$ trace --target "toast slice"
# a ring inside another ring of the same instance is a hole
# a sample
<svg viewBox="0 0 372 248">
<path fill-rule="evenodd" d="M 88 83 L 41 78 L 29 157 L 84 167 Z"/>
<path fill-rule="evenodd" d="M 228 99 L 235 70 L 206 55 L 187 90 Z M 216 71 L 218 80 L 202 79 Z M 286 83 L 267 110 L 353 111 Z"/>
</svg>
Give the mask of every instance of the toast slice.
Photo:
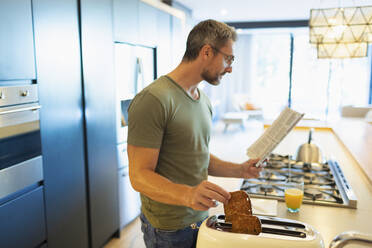
<svg viewBox="0 0 372 248">
<path fill-rule="evenodd" d="M 225 219 L 226 222 L 231 222 L 232 221 L 231 216 L 235 214 L 241 214 L 252 215 L 252 211 L 251 202 L 249 196 L 245 191 L 239 190 L 240 191 L 231 192 L 231 197 L 226 205 L 225 203 L 224 205 Z"/>
<path fill-rule="evenodd" d="M 260 219 L 257 217 L 252 215 L 252 208 L 250 198 L 248 194 L 244 191 L 240 190 L 239 191 L 231 192 L 231 197 L 226 205 L 224 203 L 225 218 L 225 222 L 229 222 L 232 223 L 232 232 L 237 233 L 242 233 L 246 234 L 259 235 L 262 231 L 262 227 Z"/>
<path fill-rule="evenodd" d="M 232 232 L 237 233 L 242 233 L 246 234 L 259 235 L 262 231 L 262 227 L 260 219 L 257 217 L 252 215 L 240 214 L 236 214 L 232 216 Z"/>
</svg>

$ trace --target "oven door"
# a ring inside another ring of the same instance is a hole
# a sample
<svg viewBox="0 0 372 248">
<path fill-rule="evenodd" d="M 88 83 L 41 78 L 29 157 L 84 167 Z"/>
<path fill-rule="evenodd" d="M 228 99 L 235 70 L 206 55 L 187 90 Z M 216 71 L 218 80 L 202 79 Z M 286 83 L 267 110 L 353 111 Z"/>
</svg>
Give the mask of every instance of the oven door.
<svg viewBox="0 0 372 248">
<path fill-rule="evenodd" d="M 39 110 L 40 106 L 36 103 L 16 105 L 5 107 L 0 108 L 0 200 L 4 202 L 4 198 L 12 197 L 11 195 L 33 184 L 40 184 L 43 179 L 41 151 L 41 143 L 39 123 Z"/>
</svg>

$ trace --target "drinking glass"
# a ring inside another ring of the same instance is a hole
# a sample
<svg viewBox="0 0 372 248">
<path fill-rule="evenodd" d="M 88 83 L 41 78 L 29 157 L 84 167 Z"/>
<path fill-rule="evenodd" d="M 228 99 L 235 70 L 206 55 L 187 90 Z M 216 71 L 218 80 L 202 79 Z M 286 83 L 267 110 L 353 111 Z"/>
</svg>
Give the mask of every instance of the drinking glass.
<svg viewBox="0 0 372 248">
<path fill-rule="evenodd" d="M 302 181 L 295 181 L 291 180 L 293 181 L 288 181 L 286 182 L 285 191 L 285 200 L 287 208 L 289 212 L 294 213 L 298 212 L 302 203 L 304 188 L 304 182 Z"/>
</svg>

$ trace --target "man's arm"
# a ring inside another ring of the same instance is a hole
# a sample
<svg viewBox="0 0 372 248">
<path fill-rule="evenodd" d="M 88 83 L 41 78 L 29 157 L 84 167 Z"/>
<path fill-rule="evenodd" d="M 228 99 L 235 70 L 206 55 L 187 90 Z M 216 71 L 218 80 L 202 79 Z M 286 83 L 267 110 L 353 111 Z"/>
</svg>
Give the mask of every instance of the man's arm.
<svg viewBox="0 0 372 248">
<path fill-rule="evenodd" d="M 196 210 L 207 210 L 211 207 L 216 207 L 214 200 L 224 203 L 230 198 L 230 194 L 220 187 L 210 182 L 206 181 L 201 182 L 199 185 L 193 187 L 187 185 L 174 183 L 168 179 L 155 172 L 159 154 L 159 149 L 141 147 L 128 144 L 129 172 L 130 180 L 133 187 L 136 191 L 140 192 L 154 200 L 168 204 L 179 205 L 190 207 Z"/>
<path fill-rule="evenodd" d="M 208 170 L 208 174 L 212 176 L 223 177 L 245 178 L 249 178 L 258 177 L 260 171 L 263 168 L 259 167 L 258 168 L 254 165 L 260 160 L 258 159 L 252 159 L 240 164 L 224 161 L 218 158 L 212 154 L 210 154 L 210 160 Z"/>
</svg>

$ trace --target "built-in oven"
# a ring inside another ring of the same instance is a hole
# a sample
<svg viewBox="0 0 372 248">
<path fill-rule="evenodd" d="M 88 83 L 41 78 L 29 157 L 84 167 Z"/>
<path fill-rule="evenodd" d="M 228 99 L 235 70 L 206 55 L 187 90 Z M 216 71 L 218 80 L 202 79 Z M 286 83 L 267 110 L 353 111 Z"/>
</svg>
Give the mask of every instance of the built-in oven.
<svg viewBox="0 0 372 248">
<path fill-rule="evenodd" d="M 5 216 L 12 216 L 12 218 L 1 219 L 0 224 L 0 239 L 6 247 L 8 243 L 15 248 L 14 244 L 18 244 L 22 247 L 24 241 L 37 247 L 45 238 L 45 225 L 43 191 L 43 174 L 41 150 L 41 142 L 39 120 L 39 113 L 40 107 L 38 100 L 37 85 L 32 83 L 27 85 L 5 86 L 0 87 L 0 217 Z M 29 237 L 23 241 L 17 237 Z M 18 233 L 12 238 L 12 232 Z"/>
</svg>

